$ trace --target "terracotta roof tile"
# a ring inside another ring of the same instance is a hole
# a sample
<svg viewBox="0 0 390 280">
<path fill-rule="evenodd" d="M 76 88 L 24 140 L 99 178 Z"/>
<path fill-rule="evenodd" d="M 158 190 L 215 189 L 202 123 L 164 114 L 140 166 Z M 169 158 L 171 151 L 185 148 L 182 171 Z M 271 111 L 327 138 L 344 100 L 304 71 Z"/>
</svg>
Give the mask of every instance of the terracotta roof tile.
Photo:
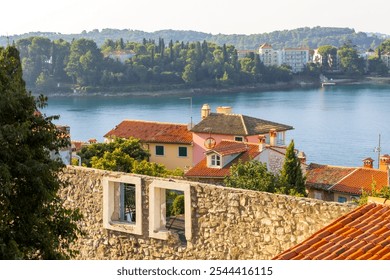
<svg viewBox="0 0 390 280">
<path fill-rule="evenodd" d="M 260 154 L 258 144 L 244 142 L 230 141 L 226 140 L 222 140 L 211 152 L 216 151 L 223 151 L 220 153 L 225 154 L 227 151 L 229 155 L 233 151 L 240 153 L 236 158 L 222 168 L 213 168 L 207 166 L 207 159 L 206 157 L 197 164 L 187 172 L 185 174 L 186 177 L 191 177 L 214 178 L 223 178 L 230 175 L 230 167 L 236 163 L 240 160 L 244 162 L 248 161 L 254 158 Z M 245 149 L 242 148 L 245 147 Z"/>
<path fill-rule="evenodd" d="M 206 154 L 212 153 L 214 152 L 219 154 L 222 156 L 241 153 L 246 152 L 248 149 L 248 144 L 245 142 L 229 141 L 223 140 L 213 149 L 206 152 Z M 259 146 L 257 146 L 257 149 L 259 149 Z"/>
<path fill-rule="evenodd" d="M 376 186 L 380 189 L 385 186 L 388 186 L 388 176 L 387 171 L 383 171 L 375 169 L 367 168 L 359 168 L 354 171 L 331 187 L 330 190 L 340 192 L 361 195 L 362 189 L 366 191 L 372 191 L 372 184 L 373 180 L 376 181 Z"/>
<path fill-rule="evenodd" d="M 390 260 L 390 253 L 388 253 L 386 254 L 379 259 L 381 260 Z"/>
<path fill-rule="evenodd" d="M 335 259 L 339 260 L 346 259 L 352 260 L 385 259 L 390 259 L 390 224 L 387 219 L 390 218 L 390 206 L 372 203 L 360 207 L 338 219 L 306 240 L 292 248 L 278 255 L 273 259 L 290 259 L 285 257 L 287 252 L 295 251 L 294 259 L 319 259 L 323 260 L 330 259 Z M 298 254 L 294 249 L 304 249 Z"/>
<path fill-rule="evenodd" d="M 326 165 L 323 165 L 312 163 L 307 167 L 306 180 L 306 186 L 309 188 L 324 189 L 326 190 L 330 188 L 339 181 L 346 176 L 355 170 L 357 168 L 342 167 Z"/>
<path fill-rule="evenodd" d="M 383 246 L 379 245 L 375 245 L 375 246 L 368 250 L 367 253 L 370 253 L 374 255 L 375 254 L 384 248 Z"/>
<path fill-rule="evenodd" d="M 374 256 L 376 255 L 372 255 L 371 253 L 365 253 L 363 254 L 357 258 L 355 259 L 358 260 L 367 260 L 376 259 L 378 258 Z"/>
<path fill-rule="evenodd" d="M 183 124 L 166 123 L 158 122 L 143 121 L 133 120 L 124 120 L 113 129 L 103 136 L 106 138 L 111 138 L 115 137 L 124 138 L 128 138 L 132 137 L 135 138 L 140 139 L 141 142 L 160 143 L 167 143 L 190 144 L 192 143 L 192 133 L 188 130 L 187 125 Z"/>
</svg>

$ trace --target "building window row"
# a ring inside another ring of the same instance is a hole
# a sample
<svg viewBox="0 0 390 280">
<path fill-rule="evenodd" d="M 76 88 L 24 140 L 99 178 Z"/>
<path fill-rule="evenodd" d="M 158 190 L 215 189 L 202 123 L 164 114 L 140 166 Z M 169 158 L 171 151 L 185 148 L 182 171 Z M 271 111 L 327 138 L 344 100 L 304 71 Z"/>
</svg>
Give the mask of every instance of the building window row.
<svg viewBox="0 0 390 280">
<path fill-rule="evenodd" d="M 178 146 L 178 157 L 188 157 L 188 148 L 184 146 L 180 146 L 179 148 Z M 161 145 L 156 145 L 155 148 L 155 155 L 158 156 L 164 156 L 165 154 L 165 147 Z"/>
</svg>

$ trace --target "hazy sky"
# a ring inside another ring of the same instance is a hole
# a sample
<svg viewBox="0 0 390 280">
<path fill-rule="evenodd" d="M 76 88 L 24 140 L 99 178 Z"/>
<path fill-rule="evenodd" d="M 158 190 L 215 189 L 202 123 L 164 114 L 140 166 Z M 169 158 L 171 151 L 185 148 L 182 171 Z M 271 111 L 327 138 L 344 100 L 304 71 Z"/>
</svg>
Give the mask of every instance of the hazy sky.
<svg viewBox="0 0 390 280">
<path fill-rule="evenodd" d="M 45 31 L 65 33 L 79 33 L 84 30 L 111 28 L 153 31 L 164 29 L 192 30 L 215 34 L 256 34 L 278 30 L 317 26 L 328 27 L 353 27 L 356 31 L 375 32 L 390 34 L 390 25 L 387 21 L 390 8 L 390 1 L 386 0 L 356 1 L 330 0 L 317 1 L 307 0 L 276 0 L 272 1 L 250 0 L 235 1 L 225 0 L 196 0 L 192 1 L 178 0 L 87 0 L 13 0 L 1 2 L 0 7 L 0 35 L 7 35 L 19 34 L 34 31 Z"/>
</svg>

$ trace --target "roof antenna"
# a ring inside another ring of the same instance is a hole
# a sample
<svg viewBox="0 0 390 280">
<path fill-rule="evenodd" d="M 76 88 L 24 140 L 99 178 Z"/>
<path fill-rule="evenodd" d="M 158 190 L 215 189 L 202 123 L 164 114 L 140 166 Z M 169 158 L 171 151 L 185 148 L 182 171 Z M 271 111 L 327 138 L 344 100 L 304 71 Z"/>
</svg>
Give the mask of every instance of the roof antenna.
<svg viewBox="0 0 390 280">
<path fill-rule="evenodd" d="M 379 139 L 378 146 L 374 148 L 374 152 L 378 153 L 378 170 L 380 167 L 380 160 L 381 144 L 381 134 L 379 134 Z"/>
</svg>

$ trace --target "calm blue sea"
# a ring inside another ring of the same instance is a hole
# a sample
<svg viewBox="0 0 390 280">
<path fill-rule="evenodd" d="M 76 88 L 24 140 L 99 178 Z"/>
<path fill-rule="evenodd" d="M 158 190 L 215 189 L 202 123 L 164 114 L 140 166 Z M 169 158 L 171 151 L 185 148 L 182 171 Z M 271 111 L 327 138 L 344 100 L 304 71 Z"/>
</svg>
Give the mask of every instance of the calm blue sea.
<svg viewBox="0 0 390 280">
<path fill-rule="evenodd" d="M 336 86 L 327 88 L 249 93 L 204 94 L 200 93 L 169 96 L 158 95 L 152 96 L 131 96 L 109 97 L 100 96 L 82 97 L 49 97 L 49 106 L 42 111 L 48 115 L 60 115 L 60 120 L 56 123 L 71 126 L 71 139 L 85 141 L 91 138 L 95 138 L 102 142 L 103 135 L 124 119 L 148 120 L 166 122 L 189 123 L 192 117 L 194 124 L 200 121 L 200 109 L 204 103 L 208 103 L 214 112 L 217 106 L 232 106 L 234 113 L 243 114 L 259 118 L 291 125 L 296 129 L 287 133 L 287 141 L 294 139 L 296 148 L 306 153 L 308 162 L 349 166 L 360 166 L 362 158 L 371 157 L 377 161 L 377 154 L 373 149 L 378 146 L 378 135 L 381 134 L 381 143 L 382 153 L 390 153 L 390 86 Z M 185 97 L 192 97 L 192 109 L 190 99 L 181 99 Z"/>
</svg>

